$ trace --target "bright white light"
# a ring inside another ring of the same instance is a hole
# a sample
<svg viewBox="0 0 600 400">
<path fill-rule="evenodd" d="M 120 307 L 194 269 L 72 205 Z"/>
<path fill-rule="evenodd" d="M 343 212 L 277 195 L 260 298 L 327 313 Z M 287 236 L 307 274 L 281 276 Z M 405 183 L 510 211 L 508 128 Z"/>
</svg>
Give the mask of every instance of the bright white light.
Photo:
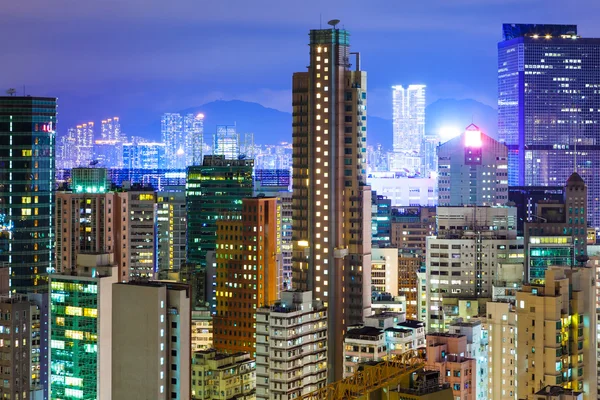
<svg viewBox="0 0 600 400">
<path fill-rule="evenodd" d="M 447 141 L 451 139 L 460 135 L 462 131 L 458 128 L 454 126 L 444 126 L 440 129 L 439 133 L 440 141 L 443 142 Z"/>
</svg>

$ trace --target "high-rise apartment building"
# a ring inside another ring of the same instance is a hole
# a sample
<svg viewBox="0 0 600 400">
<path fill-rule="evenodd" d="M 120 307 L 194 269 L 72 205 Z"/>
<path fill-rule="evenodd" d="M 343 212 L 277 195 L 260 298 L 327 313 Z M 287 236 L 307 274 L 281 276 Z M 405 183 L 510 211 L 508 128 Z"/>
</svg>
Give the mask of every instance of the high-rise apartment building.
<svg viewBox="0 0 600 400">
<path fill-rule="evenodd" d="M 109 118 L 101 121 L 101 140 L 116 141 L 118 142 L 123 140 L 120 121 L 119 117 L 112 117 L 114 118 Z"/>
<path fill-rule="evenodd" d="M 379 293 L 388 293 L 394 296 L 398 296 L 398 285 L 399 281 L 398 276 L 399 269 L 398 262 L 398 249 L 394 248 L 372 248 L 371 269 L 371 291 Z"/>
<path fill-rule="evenodd" d="M 533 213 L 524 225 L 524 233 L 525 243 L 527 247 L 525 277 L 525 282 L 543 283 L 546 269 L 551 266 L 572 266 L 586 261 L 587 253 L 587 224 L 588 188 L 579 174 L 574 171 L 568 179 L 564 188 L 562 201 L 550 200 L 536 202 Z"/>
<path fill-rule="evenodd" d="M 325 386 L 327 378 L 327 311 L 321 302 L 313 301 L 311 292 L 285 291 L 281 293 L 281 300 L 268 307 L 262 307 L 257 310 L 256 329 L 256 359 L 257 399 L 264 400 L 278 399 L 287 400 L 298 398 Z"/>
<path fill-rule="evenodd" d="M 376 191 L 372 191 L 372 209 L 371 213 L 372 235 L 371 239 L 373 248 L 381 248 L 390 247 L 391 221 L 392 209 L 391 200 L 381 195 L 377 195 Z"/>
<path fill-rule="evenodd" d="M 168 164 L 166 158 L 166 147 L 164 143 L 146 142 L 131 142 L 122 144 L 122 153 L 123 167 L 126 169 L 161 169 L 167 167 Z"/>
<path fill-rule="evenodd" d="M 486 135 L 475 125 L 471 124 L 466 128 L 464 133 L 440 145 L 438 149 L 438 184 L 439 206 L 448 206 L 477 205 L 483 206 L 494 205 L 503 205 L 508 202 L 508 162 L 507 147 L 503 144 Z"/>
<path fill-rule="evenodd" d="M 10 276 L 10 288 L 12 292 L 47 291 L 47 273 L 54 270 L 54 235 L 55 145 L 56 112 L 57 106 L 55 98 L 29 97 L 16 97 L 0 97 L 0 265 L 9 268 Z"/>
<path fill-rule="evenodd" d="M 217 222 L 216 257 L 216 314 L 214 318 L 214 347 L 218 350 L 233 352 L 249 352 L 253 358 L 256 352 L 256 308 L 268 306 L 278 300 L 279 288 L 277 280 L 280 260 L 277 239 L 277 231 L 278 211 L 276 198 L 257 197 L 243 199 L 241 215 L 234 213 L 229 220 L 223 219 Z"/>
<path fill-rule="evenodd" d="M 56 144 L 56 169 L 70 169 L 76 167 L 77 150 L 76 129 L 72 128 L 69 128 L 66 134 L 57 137 Z"/>
<path fill-rule="evenodd" d="M 173 279 L 181 270 L 186 261 L 186 245 L 187 219 L 185 192 L 185 186 L 175 186 L 171 187 L 167 187 L 162 191 L 156 192 L 156 248 L 155 252 L 156 256 L 156 268 L 159 279 Z"/>
<path fill-rule="evenodd" d="M 185 148 L 186 145 L 183 127 L 183 119 L 181 115 L 176 113 L 166 113 L 162 115 L 161 124 L 161 132 L 162 142 L 165 146 L 165 163 L 164 167 L 168 169 L 183 169 L 186 167 Z"/>
<path fill-rule="evenodd" d="M 407 317 L 412 319 L 423 320 L 418 313 L 419 300 L 418 295 L 418 288 L 419 284 L 417 272 L 424 270 L 425 257 L 421 254 L 416 253 L 412 251 L 400 250 L 398 253 L 398 295 L 404 297 L 406 305 L 405 309 Z"/>
<path fill-rule="evenodd" d="M 425 136 L 425 85 L 410 85 L 405 88 L 402 85 L 392 86 L 393 104 L 393 150 L 391 164 L 393 171 L 397 171 L 406 170 L 410 175 L 421 174 L 421 150 Z"/>
<path fill-rule="evenodd" d="M 112 346 L 112 398 L 125 400 L 134 398 L 155 399 L 176 399 L 189 400 L 191 388 L 191 317 L 190 288 L 187 284 L 168 282 L 151 281 L 122 283 L 115 284 L 112 291 L 113 315 Z"/>
<path fill-rule="evenodd" d="M 506 302 L 488 302 L 486 306 L 486 321 L 488 333 L 488 354 L 487 358 L 488 388 L 488 393 L 487 398 L 491 399 L 506 400 L 515 400 L 517 396 L 516 388 L 517 384 L 517 318 L 515 309 L 513 304 Z"/>
<path fill-rule="evenodd" d="M 93 161 L 94 153 L 94 122 L 90 122 L 79 125 L 77 125 L 75 129 L 76 145 L 77 154 L 76 155 L 76 166 L 81 167 L 87 167 Z"/>
<path fill-rule="evenodd" d="M 444 327 L 456 316 L 459 309 L 456 299 L 472 302 L 474 311 L 479 299 L 492 298 L 493 286 L 499 283 L 507 287 L 506 282 L 521 284 L 523 277 L 524 251 L 523 239 L 516 236 L 516 208 L 504 207 L 437 207 L 438 235 L 427 238 L 426 271 L 427 275 L 428 303 L 427 311 L 429 315 L 428 328 L 434 331 L 443 331 Z"/>
<path fill-rule="evenodd" d="M 560 386 L 582 392 L 584 400 L 597 399 L 596 324 L 594 271 L 589 268 L 577 268 L 551 267 L 546 271 L 545 284 L 526 284 L 516 295 L 517 329 L 517 395 L 519 399 L 535 399 L 535 393 L 546 386 Z"/>
<path fill-rule="evenodd" d="M 204 274 L 207 265 L 206 252 L 216 250 L 217 228 L 217 223 L 223 216 L 237 213 L 241 216 L 242 204 L 242 198 L 252 197 L 253 183 L 252 178 L 253 160 L 229 160 L 221 156 L 205 156 L 201 166 L 190 166 L 187 170 L 186 197 L 187 221 L 187 261 L 195 266 L 198 273 Z M 211 306 L 215 303 L 203 293 L 198 295 L 202 298 L 202 302 L 211 300 Z M 195 302 L 199 301 L 199 298 L 195 298 Z"/>
<path fill-rule="evenodd" d="M 213 348 L 213 329 L 212 314 L 206 306 L 202 308 L 192 310 L 191 329 L 192 329 L 191 336 L 191 346 L 192 352 L 205 350 Z"/>
<path fill-rule="evenodd" d="M 347 326 L 362 323 L 363 316 L 370 314 L 371 193 L 366 183 L 366 112 L 367 90 L 366 73 L 360 70 L 360 56 L 356 53 L 355 70 L 350 70 L 349 32 L 334 26 L 330 29 L 310 30 L 310 64 L 307 71 L 293 74 L 293 238 L 294 242 L 293 261 L 293 284 L 295 289 L 312 290 L 316 300 L 323 301 L 328 309 L 329 343 L 328 349 L 329 377 L 332 381 L 341 378 L 342 372 L 336 360 L 340 360 L 343 354 L 342 339 Z"/>
<path fill-rule="evenodd" d="M 113 300 L 112 296 L 113 284 L 117 282 L 116 269 L 113 258 L 110 254 L 80 254 L 77 258 L 78 267 L 74 273 L 50 275 L 50 361 L 50 398 L 70 400 L 90 398 L 111 400 L 112 372 L 112 358 Z"/>
<path fill-rule="evenodd" d="M 583 38 L 577 35 L 577 25 L 507 24 L 503 24 L 503 41 L 498 43 L 498 132 L 500 141 L 507 145 L 509 152 L 509 184 L 516 186 L 552 186 L 565 181 L 575 169 L 588 184 L 589 192 L 587 216 L 593 227 L 600 226 L 600 173 L 596 161 L 600 155 L 600 134 L 596 128 L 600 120 L 600 94 L 598 90 L 598 60 L 600 56 L 600 39 Z"/>
</svg>

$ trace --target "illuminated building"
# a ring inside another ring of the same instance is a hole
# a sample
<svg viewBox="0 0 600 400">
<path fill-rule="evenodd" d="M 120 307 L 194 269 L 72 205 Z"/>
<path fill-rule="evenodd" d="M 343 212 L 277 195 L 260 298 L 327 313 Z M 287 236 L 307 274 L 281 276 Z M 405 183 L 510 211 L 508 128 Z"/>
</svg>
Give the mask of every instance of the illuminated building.
<svg viewBox="0 0 600 400">
<path fill-rule="evenodd" d="M 517 384 L 517 320 L 514 305 L 507 302 L 488 302 L 486 305 L 486 321 L 488 332 L 488 357 L 487 355 L 488 391 L 487 398 L 491 399 L 506 400 L 513 400 L 517 399 L 517 394 L 516 390 Z"/>
<path fill-rule="evenodd" d="M 349 328 L 344 339 L 344 378 L 357 373 L 360 363 L 380 361 L 389 356 L 401 354 L 425 346 L 425 326 L 422 322 L 413 320 L 406 320 L 404 314 L 387 312 L 366 317 L 363 324 Z"/>
<path fill-rule="evenodd" d="M 474 205 L 484 206 L 493 205 L 503 205 L 508 202 L 508 174 L 507 147 L 503 144 L 482 133 L 476 125 L 470 124 L 463 134 L 440 145 L 438 149 L 438 205 L 443 206 L 451 206 Z"/>
<path fill-rule="evenodd" d="M 198 351 L 207 350 L 213 347 L 213 331 L 212 314 L 209 308 L 206 307 L 192 310 L 191 325 L 191 346 L 192 352 Z"/>
<path fill-rule="evenodd" d="M 139 169 L 154 169 L 158 170 L 164 168 L 167 161 L 166 159 L 166 147 L 164 143 L 144 142 L 132 142 L 122 144 L 122 151 L 123 167 L 130 170 Z"/>
<path fill-rule="evenodd" d="M 423 256 L 426 252 L 426 237 L 435 235 L 436 227 L 436 208 L 432 207 L 423 207 L 417 206 L 415 207 L 400 207 L 392 209 L 391 226 L 391 245 L 402 250 L 412 251 Z"/>
<path fill-rule="evenodd" d="M 186 261 L 186 248 L 187 214 L 186 210 L 185 187 L 183 186 L 166 187 L 165 190 L 156 193 L 156 239 L 157 271 L 159 279 L 174 279 L 180 271 L 182 266 Z"/>
<path fill-rule="evenodd" d="M 56 109 L 56 98 L 20 97 L 0 97 L 0 264 L 8 267 L 10 272 L 10 288 L 13 293 L 42 292 L 47 290 L 47 272 L 54 270 L 54 211 L 55 165 L 54 151 L 55 143 Z"/>
<path fill-rule="evenodd" d="M 203 137 L 204 129 L 204 114 L 201 113 L 197 114 L 187 114 L 184 118 L 184 131 L 185 141 L 186 161 L 185 166 L 198 165 L 202 165 L 203 149 L 204 141 Z"/>
<path fill-rule="evenodd" d="M 170 399 L 190 400 L 191 378 L 190 364 L 191 356 L 191 299 L 189 286 L 181 283 L 155 281 L 119 283 L 113 286 L 112 302 L 115 306 L 113 312 L 112 353 L 112 400 L 127 400 L 136 398 L 165 400 Z"/>
<path fill-rule="evenodd" d="M 397 171 L 406 170 L 407 174 L 412 175 L 421 174 L 421 149 L 425 135 L 425 85 L 410 85 L 405 89 L 402 85 L 392 86 L 393 102 L 393 149 L 391 171 Z"/>
<path fill-rule="evenodd" d="M 70 400 L 89 398 L 111 400 L 112 369 L 113 297 L 113 284 L 117 282 L 116 267 L 112 256 L 108 254 L 80 254 L 77 258 L 77 272 L 59 275 L 51 275 L 50 280 L 50 362 L 50 398 Z"/>
<path fill-rule="evenodd" d="M 70 169 L 77 166 L 76 160 L 77 156 L 76 128 L 69 128 L 66 134 L 57 137 L 56 150 L 56 169 Z"/>
<path fill-rule="evenodd" d="M 72 188 L 75 193 L 86 193 L 90 194 L 101 193 L 105 193 L 108 191 L 107 172 L 106 168 L 73 168 L 71 171 Z"/>
<path fill-rule="evenodd" d="M 241 213 L 233 213 L 229 219 L 222 219 L 217 222 L 216 249 L 217 274 L 216 279 L 216 314 L 214 318 L 214 347 L 218 350 L 230 352 L 249 352 L 253 358 L 256 352 L 256 308 L 270 305 L 278 299 L 279 287 L 277 282 L 280 259 L 280 251 L 277 239 L 277 229 L 278 211 L 276 198 L 257 197 L 243 199 Z"/>
<path fill-rule="evenodd" d="M 323 301 L 328 310 L 329 341 L 328 348 L 328 372 L 330 382 L 341 378 L 343 372 L 337 362 L 343 355 L 342 339 L 347 326 L 362 323 L 363 316 L 370 314 L 371 192 L 366 183 L 366 132 L 367 88 L 366 73 L 360 70 L 360 55 L 356 53 L 355 71 L 350 69 L 349 31 L 334 27 L 330 29 L 310 30 L 310 65 L 307 72 L 298 72 L 293 75 L 292 101 L 293 107 L 293 259 L 293 287 L 298 290 L 312 290 L 315 300 Z"/>
<path fill-rule="evenodd" d="M 427 322 L 427 300 L 428 296 L 427 285 L 427 278 L 426 273 L 424 268 L 422 268 L 416 273 L 417 277 L 417 318 L 419 321 L 423 321 Z"/>
<path fill-rule="evenodd" d="M 527 249 L 527 267 L 525 273 L 525 282 L 543 282 L 546 269 L 550 266 L 571 266 L 587 260 L 587 210 L 588 188 L 579 174 L 575 172 L 571 174 L 564 188 L 562 201 L 551 200 L 538 202 L 535 207 L 530 219 L 524 223 L 524 236 Z"/>
<path fill-rule="evenodd" d="M 213 154 L 216 155 L 220 155 L 227 159 L 236 160 L 240 155 L 240 142 L 239 135 L 236 131 L 236 126 L 218 125 L 216 134 L 214 135 Z"/>
<path fill-rule="evenodd" d="M 164 190 L 164 187 L 186 185 L 186 170 L 148 169 L 108 169 L 108 177 L 111 184 L 117 187 L 123 187 L 127 181 L 132 185 L 137 185 L 153 187 L 157 190 Z"/>
<path fill-rule="evenodd" d="M 109 118 L 101 121 L 101 140 L 106 141 L 114 141 L 118 142 L 123 140 L 121 129 L 120 120 L 118 116 L 113 118 Z"/>
<path fill-rule="evenodd" d="M 128 191 L 117 192 L 117 200 L 122 210 L 122 218 L 126 220 L 117 222 L 116 231 L 122 232 L 122 245 L 116 247 L 116 258 L 120 261 L 119 268 L 121 272 L 120 280 L 127 280 L 134 277 L 139 278 L 153 278 L 155 271 L 155 243 L 156 239 L 155 230 L 155 205 L 156 195 L 154 191 L 146 190 L 132 190 Z"/>
<path fill-rule="evenodd" d="M 371 287 L 373 292 L 380 293 L 388 293 L 394 296 L 398 296 L 398 249 L 394 248 L 372 248 L 371 267 Z"/>
<path fill-rule="evenodd" d="M 597 67 L 600 56 L 600 39 L 584 38 L 577 36 L 577 25 L 503 24 L 503 41 L 498 43 L 498 130 L 499 140 L 505 143 L 509 150 L 509 182 L 511 186 L 554 186 L 558 183 L 565 182 L 575 169 L 587 183 L 589 192 L 587 217 L 592 227 L 600 226 L 600 171 L 597 162 L 600 156 L 600 134 L 597 129 L 600 118 L 600 99 Z M 548 101 L 547 97 L 551 92 L 552 100 Z"/>
<path fill-rule="evenodd" d="M 186 167 L 185 148 L 185 138 L 183 126 L 183 119 L 181 115 L 176 113 L 166 113 L 162 115 L 161 124 L 161 132 L 162 142 L 165 146 L 165 159 L 164 168 L 169 169 L 183 169 Z"/>
<path fill-rule="evenodd" d="M 192 399 L 199 400 L 219 400 L 223 399 L 256 400 L 256 363 L 248 353 L 239 352 L 232 354 L 220 353 L 212 349 L 193 353 L 192 359 Z"/>
<path fill-rule="evenodd" d="M 75 129 L 76 147 L 76 157 L 75 164 L 79 167 L 86 167 L 93 161 L 94 151 L 94 122 L 90 122 L 86 124 L 77 125 Z"/>
<path fill-rule="evenodd" d="M 237 212 L 241 215 L 242 205 L 242 198 L 252 197 L 253 183 L 252 176 L 253 160 L 228 160 L 221 156 L 205 156 L 201 166 L 190 166 L 187 171 L 186 196 L 187 220 L 187 261 L 195 266 L 198 273 L 204 274 L 206 266 L 206 252 L 216 250 L 216 233 L 218 220 L 224 216 Z M 202 292 L 201 299 L 195 299 L 203 304 L 211 299 L 211 308 L 215 302 Z"/>
<path fill-rule="evenodd" d="M 449 325 L 449 333 L 456 334 L 465 335 L 467 340 L 467 346 L 465 356 L 475 360 L 476 368 L 472 371 L 473 379 L 476 383 L 475 399 L 480 400 L 486 400 L 491 398 L 488 394 L 488 331 L 484 329 L 481 321 L 477 320 L 469 320 L 467 321 L 457 321 Z"/>
<path fill-rule="evenodd" d="M 405 297 L 406 307 L 406 314 L 408 318 L 416 319 L 425 321 L 418 313 L 419 300 L 418 295 L 418 273 L 424 263 L 424 256 L 420 254 L 411 251 L 401 250 L 398 252 L 398 295 Z"/>
<path fill-rule="evenodd" d="M 461 300 L 465 304 L 469 315 L 479 315 L 479 301 L 492 298 L 493 286 L 497 283 L 507 287 L 509 283 L 521 283 L 523 279 L 524 257 L 524 248 L 523 239 L 516 236 L 516 208 L 503 207 L 437 207 L 437 236 L 427 237 L 426 267 L 428 296 L 428 328 L 432 331 L 443 331 L 446 325 L 461 314 L 460 305 Z"/>
<path fill-rule="evenodd" d="M 453 392 L 454 399 L 469 400 L 475 400 L 477 391 L 477 383 L 475 379 L 474 371 L 476 371 L 476 360 L 465 356 L 467 352 L 467 336 L 460 334 L 438 333 L 431 333 L 426 335 L 426 349 L 427 355 L 426 368 L 431 369 L 438 370 L 441 378 L 443 382 L 449 384 Z"/>
<path fill-rule="evenodd" d="M 123 162 L 122 161 L 123 152 L 122 147 L 122 143 L 114 140 L 96 140 L 94 143 L 94 165 L 99 165 L 103 167 L 109 168 L 116 167 L 121 167 Z"/>
<path fill-rule="evenodd" d="M 391 200 L 383 196 L 379 195 L 374 191 L 372 191 L 372 208 L 371 212 L 372 234 L 371 239 L 373 248 L 383 248 L 391 246 L 390 245 L 391 213 L 392 215 Z"/>
<path fill-rule="evenodd" d="M 551 267 L 546 271 L 545 284 L 526 284 L 516 295 L 517 331 L 517 398 L 522 399 L 533 399 L 535 393 L 546 386 L 560 386 L 582 392 L 584 400 L 597 399 L 596 330 L 596 323 L 594 271 L 589 268 L 575 268 Z"/>
<path fill-rule="evenodd" d="M 287 400 L 295 399 L 312 392 L 326 385 L 327 375 L 327 311 L 321 302 L 313 301 L 311 292 L 283 291 L 281 295 L 281 299 L 270 306 L 257 308 L 256 329 L 256 363 L 257 399 L 264 400 L 276 399 Z"/>
</svg>

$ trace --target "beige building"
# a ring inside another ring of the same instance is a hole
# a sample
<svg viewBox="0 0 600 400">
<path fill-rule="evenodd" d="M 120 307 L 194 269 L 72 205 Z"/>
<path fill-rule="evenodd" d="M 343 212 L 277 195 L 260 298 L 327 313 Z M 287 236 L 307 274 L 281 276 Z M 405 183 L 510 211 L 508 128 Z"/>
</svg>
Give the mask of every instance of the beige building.
<svg viewBox="0 0 600 400">
<path fill-rule="evenodd" d="M 224 399 L 247 400 L 256 400 L 256 372 L 255 362 L 248 353 L 222 354 L 213 349 L 195 352 L 192 359 L 192 374 L 191 387 L 192 399 L 199 400 L 220 400 Z"/>
<path fill-rule="evenodd" d="M 597 388 L 595 298 L 594 271 L 587 268 L 551 267 L 545 271 L 545 284 L 527 284 L 516 294 L 517 319 L 517 378 L 518 384 L 517 393 L 519 399 L 535 399 L 536 393 L 546 386 L 560 386 L 583 393 L 583 400 L 597 400 Z"/>
<path fill-rule="evenodd" d="M 517 375 L 516 377 L 517 367 L 516 363 L 517 357 L 516 351 L 517 333 L 517 319 L 514 305 L 507 302 L 488 302 L 486 308 L 487 315 L 488 339 L 487 373 L 488 375 L 488 398 L 502 400 L 517 400 Z"/>
<path fill-rule="evenodd" d="M 191 344 L 190 337 L 191 328 L 190 289 L 187 284 L 156 281 L 144 282 L 117 283 L 113 288 L 113 304 L 120 306 L 113 309 L 112 358 L 112 400 L 144 399 L 190 399 L 191 382 L 190 377 Z"/>
<path fill-rule="evenodd" d="M 467 336 L 460 334 L 436 333 L 426 335 L 426 349 L 427 355 L 426 368 L 438 370 L 440 374 L 440 379 L 445 383 L 449 384 L 453 393 L 454 399 L 467 400 L 475 400 L 476 396 L 476 382 L 475 378 L 476 360 L 472 358 L 465 357 L 467 350 Z"/>
<path fill-rule="evenodd" d="M 380 293 L 389 293 L 393 296 L 398 296 L 398 250 L 394 248 L 372 248 L 371 269 L 371 287 L 373 291 Z"/>
<path fill-rule="evenodd" d="M 213 347 L 213 329 L 212 316 L 207 306 L 205 309 L 198 309 L 192 310 L 191 330 L 191 350 L 192 352 L 196 351 L 207 350 Z"/>
<path fill-rule="evenodd" d="M 343 357 L 343 337 L 347 326 L 362 323 L 363 316 L 370 314 L 371 287 L 371 189 L 366 184 L 366 124 L 367 84 L 366 73 L 360 70 L 360 59 L 358 53 L 350 54 L 349 31 L 335 27 L 310 31 L 310 63 L 307 71 L 293 74 L 292 102 L 293 108 L 293 255 L 292 259 L 293 287 L 298 290 L 312 290 L 316 301 L 323 301 L 328 310 L 329 341 L 328 368 L 330 382 L 342 377 L 342 368 L 337 361 Z M 356 60 L 351 71 L 350 57 L 355 56 Z"/>
</svg>

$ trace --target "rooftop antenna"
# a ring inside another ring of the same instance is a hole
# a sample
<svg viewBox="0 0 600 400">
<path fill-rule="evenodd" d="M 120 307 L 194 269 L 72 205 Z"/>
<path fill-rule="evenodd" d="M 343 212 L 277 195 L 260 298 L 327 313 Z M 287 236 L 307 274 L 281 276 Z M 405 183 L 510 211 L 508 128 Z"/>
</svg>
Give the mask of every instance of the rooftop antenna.
<svg viewBox="0 0 600 400">
<path fill-rule="evenodd" d="M 322 13 L 320 13 L 320 29 L 322 29 Z"/>
<path fill-rule="evenodd" d="M 14 96 L 16 92 L 17 91 L 13 88 L 9 88 L 6 92 L 9 96 Z"/>
<path fill-rule="evenodd" d="M 329 21 L 328 20 L 328 25 L 332 26 L 334 28 L 332 29 L 337 29 L 336 26 L 336 25 L 340 23 L 340 20 L 338 19 L 333 19 Z"/>
</svg>

